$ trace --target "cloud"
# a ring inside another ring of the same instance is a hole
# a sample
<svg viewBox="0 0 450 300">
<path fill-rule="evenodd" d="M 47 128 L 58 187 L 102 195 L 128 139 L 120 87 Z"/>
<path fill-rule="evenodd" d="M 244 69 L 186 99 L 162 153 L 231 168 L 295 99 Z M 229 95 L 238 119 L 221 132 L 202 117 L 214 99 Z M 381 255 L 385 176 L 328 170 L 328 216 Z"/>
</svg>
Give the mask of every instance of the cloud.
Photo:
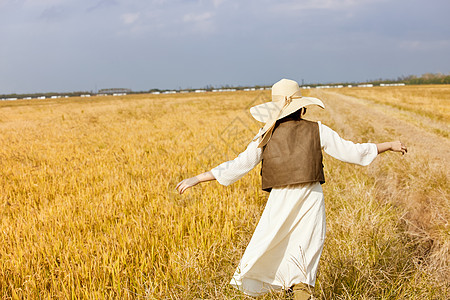
<svg viewBox="0 0 450 300">
<path fill-rule="evenodd" d="M 196 13 L 191 13 L 184 15 L 183 20 L 185 22 L 202 22 L 210 20 L 213 16 L 213 13 L 209 12 L 206 12 L 198 14 Z"/>
<path fill-rule="evenodd" d="M 214 0 L 212 1 L 214 6 L 215 8 L 216 6 L 216 8 L 226 1 L 227 0 Z"/>
<path fill-rule="evenodd" d="M 66 14 L 64 8 L 61 6 L 51 6 L 51 7 L 44 9 L 41 14 L 39 18 L 42 19 L 49 21 L 55 21 L 64 19 Z"/>
<path fill-rule="evenodd" d="M 99 1 L 98 1 L 93 5 L 87 9 L 88 12 L 95 11 L 95 10 L 109 7 L 118 5 L 118 2 L 115 0 L 101 0 Z"/>
<path fill-rule="evenodd" d="M 205 12 L 201 13 L 189 13 L 184 15 L 182 19 L 184 23 L 191 25 L 191 27 L 186 29 L 189 29 L 194 32 L 201 33 L 211 33 L 215 32 L 216 29 L 214 25 L 213 20 L 214 13 L 210 12 Z"/>
<path fill-rule="evenodd" d="M 24 6 L 34 7 L 37 6 L 52 6 L 62 4 L 66 2 L 67 1 L 61 0 L 28 0 L 24 1 Z"/>
<path fill-rule="evenodd" d="M 445 50 L 443 49 L 449 50 L 450 48 L 450 40 L 444 40 L 439 40 L 402 40 L 398 42 L 399 47 L 405 51 L 432 51 Z"/>
<path fill-rule="evenodd" d="M 121 17 L 122 22 L 127 25 L 135 23 L 139 18 L 140 17 L 140 13 L 124 13 L 126 14 L 122 14 Z"/>
<path fill-rule="evenodd" d="M 89 87 L 103 76 L 122 82 L 134 82 L 133 89 L 147 89 L 149 81 L 154 80 L 153 86 L 172 87 L 173 82 L 180 86 L 203 86 L 208 83 L 252 83 L 271 82 L 283 74 L 303 76 L 309 81 L 353 80 L 395 75 L 449 69 L 450 33 L 449 19 L 446 15 L 450 4 L 449 0 L 436 0 L 426 3 L 421 1 L 355 0 L 254 0 L 247 1 L 228 0 L 0 0 L 0 32 L 3 44 L 16 47 L 0 47 L 0 57 L 8 57 L 0 71 L 3 90 L 54 90 L 56 79 L 63 78 L 68 83 L 67 90 Z M 15 70 L 29 69 L 31 75 L 48 66 L 56 66 L 56 61 L 61 61 L 60 67 L 68 70 L 79 69 L 79 75 L 69 71 L 54 78 L 48 73 L 37 78 L 27 77 Z M 89 77 L 80 66 L 90 65 L 99 72 Z M 35 51 L 27 51 L 29 44 L 38 45 Z M 119 65 L 124 69 L 119 73 L 110 71 Z M 166 70 L 180 70 L 179 76 Z M 137 74 L 136 70 L 150 70 Z"/>
<path fill-rule="evenodd" d="M 274 9 L 278 11 L 282 11 L 287 12 L 291 11 L 308 10 L 318 9 L 325 10 L 342 10 L 350 8 L 348 7 L 364 6 L 369 4 L 382 2 L 386 2 L 388 0 L 308 0 L 304 1 L 287 1 L 279 2 L 274 5 Z"/>
</svg>

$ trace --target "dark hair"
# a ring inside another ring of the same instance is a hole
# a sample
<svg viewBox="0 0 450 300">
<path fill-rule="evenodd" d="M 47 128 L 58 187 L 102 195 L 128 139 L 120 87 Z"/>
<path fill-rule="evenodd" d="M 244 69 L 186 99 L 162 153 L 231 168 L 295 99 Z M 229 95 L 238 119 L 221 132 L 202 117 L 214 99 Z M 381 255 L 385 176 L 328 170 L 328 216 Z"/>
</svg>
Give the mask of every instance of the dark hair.
<svg viewBox="0 0 450 300">
<path fill-rule="evenodd" d="M 292 113 L 288 115 L 281 119 L 279 120 L 288 119 L 301 119 L 302 117 L 306 112 L 306 108 L 304 107 L 303 107 Z"/>
</svg>

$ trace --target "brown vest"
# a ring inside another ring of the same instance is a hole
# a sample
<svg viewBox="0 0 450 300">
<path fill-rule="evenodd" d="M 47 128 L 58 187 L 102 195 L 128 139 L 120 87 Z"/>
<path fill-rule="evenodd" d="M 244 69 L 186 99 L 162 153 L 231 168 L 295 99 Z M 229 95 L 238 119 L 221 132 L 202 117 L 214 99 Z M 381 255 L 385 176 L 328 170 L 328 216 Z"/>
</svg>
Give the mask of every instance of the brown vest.
<svg viewBox="0 0 450 300">
<path fill-rule="evenodd" d="M 270 192 L 272 188 L 285 186 L 291 184 L 318 182 L 325 183 L 322 160 L 322 154 L 320 142 L 319 126 L 316 122 L 300 119 L 285 117 L 277 122 L 271 138 L 267 144 L 263 148 L 261 173 L 262 177 L 262 190 Z"/>
</svg>

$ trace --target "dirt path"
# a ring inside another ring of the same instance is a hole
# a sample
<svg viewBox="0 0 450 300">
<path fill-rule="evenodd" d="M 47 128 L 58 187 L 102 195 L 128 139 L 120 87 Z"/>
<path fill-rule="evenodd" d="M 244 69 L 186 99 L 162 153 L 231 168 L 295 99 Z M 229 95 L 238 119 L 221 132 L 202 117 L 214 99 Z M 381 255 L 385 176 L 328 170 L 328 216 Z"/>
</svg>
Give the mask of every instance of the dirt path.
<svg viewBox="0 0 450 300">
<path fill-rule="evenodd" d="M 324 91 L 315 91 L 314 94 L 318 97 L 322 99 L 335 120 L 340 123 L 367 124 L 371 124 L 375 131 L 380 130 L 393 137 L 391 139 L 399 139 L 407 145 L 409 149 L 409 153 L 414 153 L 420 155 L 425 155 L 430 158 L 432 164 L 437 164 L 441 166 L 448 166 L 450 161 L 450 144 L 449 139 L 439 136 L 402 119 L 395 117 L 398 114 L 397 109 L 386 105 L 379 104 L 366 100 L 340 94 L 338 92 Z M 351 125 L 344 128 L 351 133 Z M 450 173 L 447 167 L 447 175 Z"/>
</svg>

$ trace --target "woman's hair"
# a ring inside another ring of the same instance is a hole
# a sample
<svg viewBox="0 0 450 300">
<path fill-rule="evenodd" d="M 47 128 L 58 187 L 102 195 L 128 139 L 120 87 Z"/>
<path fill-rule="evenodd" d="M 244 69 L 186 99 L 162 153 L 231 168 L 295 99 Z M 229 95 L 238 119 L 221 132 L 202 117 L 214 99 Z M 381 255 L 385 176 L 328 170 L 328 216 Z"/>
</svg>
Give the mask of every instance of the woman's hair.
<svg viewBox="0 0 450 300">
<path fill-rule="evenodd" d="M 280 121 L 286 118 L 287 119 L 301 119 L 302 117 L 306 112 L 306 108 L 304 107 L 288 115 L 281 119 L 280 120 Z"/>
</svg>

